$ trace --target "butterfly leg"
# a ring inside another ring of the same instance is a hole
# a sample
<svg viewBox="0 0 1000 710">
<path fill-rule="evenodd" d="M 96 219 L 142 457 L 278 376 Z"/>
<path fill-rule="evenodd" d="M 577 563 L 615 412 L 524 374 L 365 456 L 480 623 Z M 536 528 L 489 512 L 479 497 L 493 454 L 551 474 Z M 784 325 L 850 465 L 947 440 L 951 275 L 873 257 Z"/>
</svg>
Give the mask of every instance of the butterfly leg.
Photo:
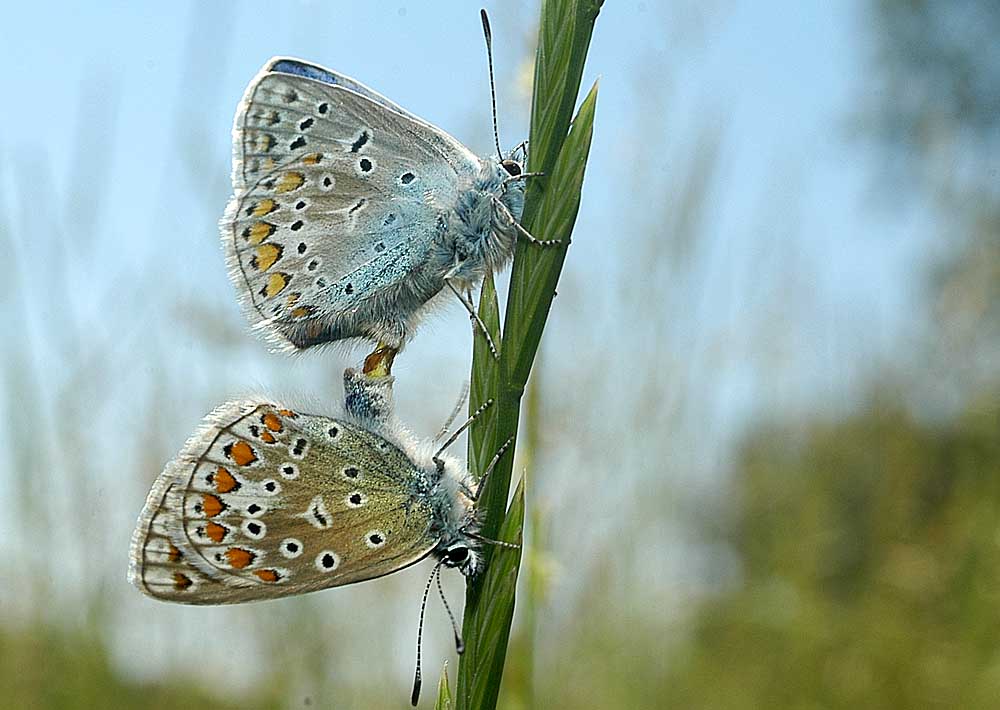
<svg viewBox="0 0 1000 710">
<path fill-rule="evenodd" d="M 540 246 L 559 246 L 563 244 L 562 240 L 541 240 L 536 238 L 517 221 L 513 220 L 513 225 L 520 235 L 527 239 L 531 243 Z"/>
<path fill-rule="evenodd" d="M 488 465 L 478 482 L 472 500 L 477 501 L 489 476 L 492 472 L 505 452 L 513 442 L 513 436 L 504 442 Z"/>
<path fill-rule="evenodd" d="M 506 185 L 512 182 L 534 177 L 542 177 L 546 174 L 540 170 L 535 172 L 526 172 L 510 176 L 504 179 L 502 183 L 502 188 L 506 188 Z"/>
<path fill-rule="evenodd" d="M 479 316 L 474 307 L 470 299 L 466 299 L 455 286 L 449 277 L 445 277 L 444 282 L 460 301 L 469 313 L 473 323 L 473 328 L 474 332 L 478 329 L 482 332 L 487 342 L 487 344 L 494 358 L 499 360 L 499 355 L 493 339 L 488 329 Z"/>
<path fill-rule="evenodd" d="M 500 193 L 499 197 L 503 197 L 506 193 L 508 185 L 513 182 L 525 180 L 529 178 L 540 177 L 544 177 L 545 173 L 542 171 L 537 171 L 533 172 L 526 172 L 515 175 L 508 176 L 502 180 L 500 188 Z"/>
<path fill-rule="evenodd" d="M 435 463 L 440 465 L 441 462 L 439 456 L 450 446 L 454 443 L 461 434 L 464 431 L 494 403 L 494 399 L 488 399 L 461 425 L 437 451 L 432 458 Z"/>
<path fill-rule="evenodd" d="M 493 196 L 494 203 L 501 212 L 506 216 L 510 223 L 521 236 L 525 238 L 531 243 L 540 246 L 559 246 L 565 243 L 561 240 L 541 240 L 535 237 L 517 221 L 506 205 L 495 196 Z"/>
</svg>

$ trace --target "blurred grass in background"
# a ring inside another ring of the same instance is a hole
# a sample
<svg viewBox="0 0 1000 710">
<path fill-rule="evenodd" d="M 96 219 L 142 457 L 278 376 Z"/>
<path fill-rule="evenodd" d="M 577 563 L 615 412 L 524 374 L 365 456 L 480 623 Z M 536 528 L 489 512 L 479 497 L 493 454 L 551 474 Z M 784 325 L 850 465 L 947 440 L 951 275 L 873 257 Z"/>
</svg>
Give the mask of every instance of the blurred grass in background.
<svg viewBox="0 0 1000 710">
<path fill-rule="evenodd" d="M 858 4 L 858 24 L 870 37 L 869 78 L 853 122 L 860 136 L 842 148 L 872 158 L 875 195 L 924 204 L 934 217 L 933 269 L 914 271 L 918 325 L 871 371 L 808 406 L 782 394 L 804 323 L 828 325 L 829 313 L 813 306 L 801 261 L 781 235 L 799 229 L 794 177 L 772 176 L 791 191 L 745 219 L 764 235 L 743 294 L 734 289 L 734 325 L 721 333 L 698 327 L 706 281 L 728 258 L 728 242 L 709 237 L 708 223 L 733 184 L 724 181 L 727 126 L 720 120 L 696 122 L 697 131 L 668 141 L 666 126 L 683 125 L 668 109 L 670 77 L 637 81 L 635 124 L 616 127 L 644 141 L 620 140 L 599 164 L 599 135 L 588 178 L 622 160 L 631 165 L 632 197 L 602 229 L 579 220 L 574 260 L 600 240 L 614 240 L 599 286 L 570 262 L 552 312 L 558 337 L 547 338 L 536 366 L 545 374 L 529 387 L 515 472 L 528 466 L 535 503 L 500 708 L 993 708 L 1000 693 L 1000 183 L 995 155 L 1000 154 L 1000 6 L 986 0 L 950 4 L 873 0 Z M 226 707 L 400 707 L 407 701 L 416 594 L 407 573 L 361 587 L 234 609 L 178 609 L 145 601 L 123 583 L 128 532 L 152 478 L 210 404 L 232 394 L 218 379 L 219 368 L 238 369 L 256 358 L 261 344 L 246 338 L 234 310 L 196 297 L 185 286 L 154 293 L 148 288 L 154 253 L 139 251 L 109 274 L 101 272 L 100 251 L 122 236 L 102 232 L 100 194 L 72 193 L 54 210 L 33 209 L 32 195 L 59 193 L 45 165 L 13 152 L 0 166 L 8 190 L 0 220 L 0 248 L 10 262 L 0 306 L 12 334 L 5 346 L 2 399 L 8 445 L 5 449 L 6 557 L 0 616 L 0 703 L 25 708 Z M 221 138 L 189 116 L 177 115 L 179 151 L 190 163 L 185 189 L 205 202 L 187 217 L 207 226 L 174 239 L 214 239 L 212 226 L 224 202 L 227 166 L 198 164 L 199 146 Z M 704 414 L 734 360 L 749 360 L 763 410 L 730 439 Z M 103 110 L 79 131 L 76 185 L 117 179 L 87 156 L 115 150 L 115 85 L 95 86 Z M 425 659 L 446 657 L 449 631 L 431 621 Z M 319 397 L 338 392 L 338 367 L 324 366 L 312 380 Z M 711 16 L 726 8 L 706 9 L 685 41 L 712 40 Z M 119 331 L 94 314 L 131 307 L 131 326 Z M 189 346 L 181 360 L 162 356 L 178 325 Z M 122 441 L 113 435 L 139 417 L 141 436 Z M 413 427 L 427 434 L 448 400 Z M 601 22 L 633 8 L 609 1 Z M 214 294 L 228 295 L 220 257 Z M 433 363 L 398 386 L 432 377 Z M 533 12 L 510 10 L 514 22 L 532 22 Z M 163 228 L 153 217 L 135 240 Z M 113 489 L 102 483 L 109 471 L 121 478 Z M 585 188 L 584 204 L 603 199 Z"/>
</svg>

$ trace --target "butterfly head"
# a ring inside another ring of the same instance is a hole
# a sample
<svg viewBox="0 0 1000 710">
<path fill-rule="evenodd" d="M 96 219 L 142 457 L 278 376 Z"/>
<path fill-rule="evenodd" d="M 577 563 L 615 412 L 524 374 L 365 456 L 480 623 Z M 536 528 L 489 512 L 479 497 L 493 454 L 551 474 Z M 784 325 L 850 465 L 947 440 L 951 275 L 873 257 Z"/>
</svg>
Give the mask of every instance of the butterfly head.
<svg viewBox="0 0 1000 710">
<path fill-rule="evenodd" d="M 478 569 L 480 559 L 478 551 L 471 545 L 474 541 L 470 538 L 460 538 L 453 541 L 440 552 L 441 563 L 447 567 L 456 568 L 464 575 L 468 577 L 474 576 Z"/>
<path fill-rule="evenodd" d="M 466 468 L 453 457 L 439 454 L 434 463 L 437 483 L 431 495 L 435 508 L 435 526 L 440 537 L 434 553 L 443 566 L 456 568 L 466 576 L 473 576 L 479 568 L 480 558 L 478 551 L 479 543 L 476 537 L 478 526 L 470 491 L 471 481 Z"/>
<path fill-rule="evenodd" d="M 501 161 L 501 165 L 510 177 L 516 177 L 522 175 L 523 169 L 521 163 L 511 157 L 510 157 Z"/>
</svg>

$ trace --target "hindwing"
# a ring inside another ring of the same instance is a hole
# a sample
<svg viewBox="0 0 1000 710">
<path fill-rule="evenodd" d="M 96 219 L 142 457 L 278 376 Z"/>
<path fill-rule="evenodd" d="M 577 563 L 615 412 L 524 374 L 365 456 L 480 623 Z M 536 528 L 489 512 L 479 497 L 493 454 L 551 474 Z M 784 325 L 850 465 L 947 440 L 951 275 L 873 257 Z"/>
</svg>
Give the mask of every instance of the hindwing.
<svg viewBox="0 0 1000 710">
<path fill-rule="evenodd" d="M 202 429 L 159 476 L 147 500 L 132 541 L 129 577 L 143 592 L 160 599 L 196 604 L 234 603 L 296 594 L 378 577 L 415 563 L 430 553 L 438 541 L 432 525 L 433 510 L 413 490 L 423 474 L 396 445 L 348 420 L 298 413 L 275 404 L 251 401 L 225 403 L 208 416 Z"/>
<path fill-rule="evenodd" d="M 441 216 L 456 205 L 460 192 L 471 184 L 480 166 L 479 158 L 446 133 L 413 116 L 362 84 L 327 69 L 295 60 L 278 58 L 270 61 L 248 87 L 235 118 L 233 133 L 233 196 L 220 227 L 233 281 L 251 321 L 284 346 L 303 347 L 321 332 L 334 330 L 337 320 L 380 292 L 391 292 L 407 282 L 426 261 L 433 243 L 444 227 Z M 337 331 L 340 338 L 366 334 Z"/>
</svg>

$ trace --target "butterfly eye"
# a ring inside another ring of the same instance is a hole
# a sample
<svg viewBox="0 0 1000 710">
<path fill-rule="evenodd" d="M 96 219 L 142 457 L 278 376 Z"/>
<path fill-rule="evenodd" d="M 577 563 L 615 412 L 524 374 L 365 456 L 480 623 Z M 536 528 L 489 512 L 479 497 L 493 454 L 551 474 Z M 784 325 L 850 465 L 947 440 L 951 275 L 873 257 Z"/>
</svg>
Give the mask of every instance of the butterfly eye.
<svg viewBox="0 0 1000 710">
<path fill-rule="evenodd" d="M 517 176 L 521 174 L 522 170 L 520 164 L 513 160 L 507 159 L 502 161 L 502 166 L 507 172 L 511 176 Z"/>
<path fill-rule="evenodd" d="M 450 548 L 447 552 L 448 563 L 457 565 L 463 563 L 468 558 L 469 552 L 468 548 L 463 546 Z"/>
</svg>

